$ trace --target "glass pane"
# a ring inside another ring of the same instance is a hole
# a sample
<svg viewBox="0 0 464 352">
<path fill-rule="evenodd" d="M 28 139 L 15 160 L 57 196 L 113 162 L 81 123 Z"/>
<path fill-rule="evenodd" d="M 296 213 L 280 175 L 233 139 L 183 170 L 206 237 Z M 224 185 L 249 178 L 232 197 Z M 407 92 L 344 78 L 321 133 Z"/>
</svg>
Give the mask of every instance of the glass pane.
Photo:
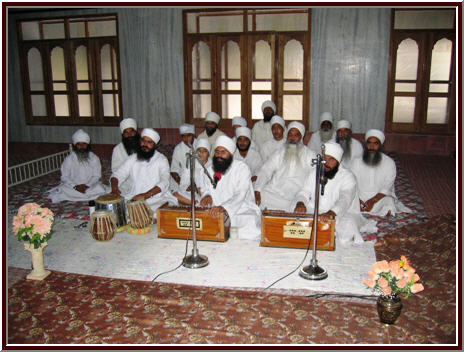
<svg viewBox="0 0 464 352">
<path fill-rule="evenodd" d="M 271 49 L 269 43 L 263 40 L 259 40 L 261 41 L 256 42 L 255 46 L 254 61 L 254 78 L 259 79 L 267 79 L 271 80 L 271 68 L 272 63 L 271 58 Z"/>
<path fill-rule="evenodd" d="M 64 58 L 64 52 L 62 48 L 60 47 L 56 47 L 52 50 L 51 54 L 51 58 L 52 72 L 53 81 L 65 81 L 66 79 L 65 67 Z"/>
<path fill-rule="evenodd" d="M 116 94 L 103 94 L 103 114 L 105 117 L 108 116 L 119 116 L 118 101 L 118 95 Z"/>
<path fill-rule="evenodd" d="M 193 89 L 200 89 L 202 79 L 211 80 L 211 65 L 210 50 L 208 45 L 204 42 L 200 41 L 193 46 L 192 51 L 192 81 Z M 203 86 L 203 89 L 211 89 L 210 82 L 208 87 Z"/>
<path fill-rule="evenodd" d="M 79 116 L 82 117 L 88 117 L 93 116 L 92 111 L 91 95 L 87 95 L 79 94 L 78 96 L 78 100 Z"/>
<path fill-rule="evenodd" d="M 77 85 L 77 89 L 80 91 L 85 90 L 90 90 L 90 84 L 88 83 L 78 83 Z"/>
<path fill-rule="evenodd" d="M 252 84 L 252 90 L 266 90 L 271 91 L 272 87 L 272 83 L 271 82 L 253 81 Z"/>
<path fill-rule="evenodd" d="M 416 88 L 416 84 L 414 83 L 396 83 L 395 86 L 395 92 L 415 92 Z"/>
<path fill-rule="evenodd" d="M 429 87 L 429 92 L 432 93 L 446 93 L 448 92 L 449 84 L 445 83 L 447 84 L 430 84 Z"/>
<path fill-rule="evenodd" d="M 431 71 L 430 78 L 431 81 L 438 80 L 448 81 L 450 78 L 451 58 L 452 54 L 452 42 L 445 38 L 443 38 L 435 43 L 432 52 Z"/>
<path fill-rule="evenodd" d="M 394 25 L 395 29 L 432 29 L 446 28 L 450 29 L 454 27 L 455 10 L 410 10 L 406 11 L 395 11 L 395 16 Z"/>
<path fill-rule="evenodd" d="M 235 116 L 241 116 L 241 95 L 239 94 L 222 94 L 222 118 L 232 118 Z"/>
<path fill-rule="evenodd" d="M 70 30 L 70 37 L 73 38 L 79 38 L 86 37 L 85 26 L 85 22 L 72 22 L 69 24 Z"/>
<path fill-rule="evenodd" d="M 197 20 L 198 13 L 188 13 L 187 16 L 187 33 L 197 33 L 196 22 L 196 18 Z"/>
<path fill-rule="evenodd" d="M 115 53 L 113 48 L 109 44 L 105 44 L 101 49 L 100 53 L 101 59 L 101 69 L 102 79 L 108 80 L 109 79 L 117 79 L 117 69 L 115 63 Z"/>
<path fill-rule="evenodd" d="M 66 95 L 59 95 L 55 94 L 54 96 L 55 110 L 55 115 L 58 116 L 69 116 L 68 96 Z"/>
<path fill-rule="evenodd" d="M 302 91 L 303 89 L 303 82 L 284 82 L 284 88 L 283 88 L 285 91 L 292 90 Z"/>
<path fill-rule="evenodd" d="M 261 94 L 253 94 L 252 97 L 252 118 L 255 119 L 261 119 L 263 118 L 263 114 L 261 108 L 263 102 L 267 100 L 272 100 L 271 95 L 272 94 L 265 94 L 267 95 Z"/>
<path fill-rule="evenodd" d="M 241 82 L 239 81 L 231 81 L 225 82 L 223 81 L 221 85 L 221 89 L 224 90 L 241 90 Z"/>
<path fill-rule="evenodd" d="M 31 95 L 32 113 L 33 116 L 47 116 L 46 104 L 45 97 L 44 95 Z"/>
<path fill-rule="evenodd" d="M 117 82 L 102 82 L 102 89 L 105 90 L 116 90 L 117 88 Z"/>
<path fill-rule="evenodd" d="M 448 98 L 438 98 L 432 97 L 428 99 L 427 118 L 426 124 L 443 124 L 447 123 L 447 106 Z"/>
<path fill-rule="evenodd" d="M 67 86 L 67 84 L 65 83 L 54 83 L 53 86 L 53 90 L 56 91 L 65 91 Z"/>
<path fill-rule="evenodd" d="M 394 97 L 393 118 L 393 123 L 412 123 L 414 119 L 415 99 L 414 97 Z"/>
<path fill-rule="evenodd" d="M 40 38 L 39 24 L 36 20 L 32 22 L 23 22 L 21 23 L 22 33 L 22 39 L 25 40 L 39 40 Z"/>
<path fill-rule="evenodd" d="M 303 67 L 304 58 L 303 60 L 304 53 L 303 46 L 299 41 L 292 39 L 285 44 L 284 51 L 284 79 L 303 79 Z"/>
<path fill-rule="evenodd" d="M 193 117 L 196 118 L 204 118 L 206 114 L 206 113 L 211 111 L 211 95 L 209 94 L 193 94 Z"/>
<path fill-rule="evenodd" d="M 199 23 L 200 21 L 200 33 L 230 32 L 243 32 L 243 14 L 238 15 L 231 15 L 209 16 L 200 16 Z"/>
<path fill-rule="evenodd" d="M 402 41 L 398 47 L 397 54 L 396 71 L 395 80 L 416 80 L 417 75 L 418 57 L 419 52 L 417 43 L 413 40 L 408 38 Z"/>
<path fill-rule="evenodd" d="M 29 73 L 30 87 L 31 91 L 40 91 L 44 90 L 44 83 L 42 67 L 42 62 L 41 55 L 38 49 L 32 47 L 28 52 L 28 65 Z"/>
<path fill-rule="evenodd" d="M 42 23 L 43 33 L 44 39 L 65 39 L 64 23 L 55 23 L 51 24 L 45 23 L 43 25 Z"/>
<path fill-rule="evenodd" d="M 256 14 L 256 31 L 292 31 L 294 30 L 299 31 L 308 31 L 308 13 L 296 13 L 292 14 L 288 13 L 289 14 Z"/>
<path fill-rule="evenodd" d="M 231 79 L 241 79 L 240 50 L 238 43 L 233 41 L 229 41 L 223 45 L 221 52 L 221 78 L 224 79 L 228 78 Z"/>
<path fill-rule="evenodd" d="M 81 45 L 76 49 L 75 53 L 76 71 L 77 79 L 80 80 L 88 80 L 89 77 L 88 72 L 88 62 L 87 49 L 85 46 Z"/>
<path fill-rule="evenodd" d="M 282 117 L 286 120 L 303 120 L 303 97 L 300 95 L 283 95 L 283 115 Z"/>
<path fill-rule="evenodd" d="M 108 20 L 104 21 L 100 20 L 98 21 L 91 21 L 88 23 L 89 35 L 91 37 L 112 36 L 116 36 L 116 21 L 114 20 Z"/>
</svg>

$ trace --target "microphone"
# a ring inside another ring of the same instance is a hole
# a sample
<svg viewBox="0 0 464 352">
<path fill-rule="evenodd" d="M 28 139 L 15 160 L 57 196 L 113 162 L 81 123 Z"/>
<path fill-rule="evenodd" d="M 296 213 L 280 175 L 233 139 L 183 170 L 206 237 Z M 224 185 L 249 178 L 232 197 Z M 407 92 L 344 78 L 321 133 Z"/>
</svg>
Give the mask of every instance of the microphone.
<svg viewBox="0 0 464 352">
<path fill-rule="evenodd" d="M 325 175 L 325 171 L 323 166 L 322 164 L 321 171 L 320 183 L 321 185 L 321 195 L 324 195 L 324 189 L 327 182 L 328 181 L 326 176 Z M 322 159 L 322 163 L 325 163 L 325 148 L 324 144 L 322 144 L 321 149 Z"/>
</svg>

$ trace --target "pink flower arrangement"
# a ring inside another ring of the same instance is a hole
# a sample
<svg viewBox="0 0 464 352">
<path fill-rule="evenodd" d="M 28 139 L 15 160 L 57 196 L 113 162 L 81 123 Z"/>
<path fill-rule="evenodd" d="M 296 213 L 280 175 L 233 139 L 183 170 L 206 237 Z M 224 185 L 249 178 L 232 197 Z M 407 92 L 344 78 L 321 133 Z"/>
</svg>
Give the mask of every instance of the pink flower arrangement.
<svg viewBox="0 0 464 352">
<path fill-rule="evenodd" d="M 374 291 L 379 293 L 383 296 L 388 296 L 392 297 L 401 294 L 405 294 L 405 298 L 409 297 L 411 293 L 417 293 L 424 290 L 424 286 L 418 282 L 420 278 L 405 256 L 401 256 L 402 259 L 388 262 L 385 260 L 374 263 L 371 270 L 368 273 L 370 280 L 363 280 L 363 283 Z"/>
<path fill-rule="evenodd" d="M 34 244 L 34 248 L 38 248 L 43 243 L 47 241 L 51 238 L 51 231 L 54 219 L 54 214 L 50 209 L 41 207 L 35 203 L 26 203 L 18 209 L 17 215 L 13 217 L 12 228 L 13 233 L 17 236 L 18 241 L 25 241 Z"/>
</svg>

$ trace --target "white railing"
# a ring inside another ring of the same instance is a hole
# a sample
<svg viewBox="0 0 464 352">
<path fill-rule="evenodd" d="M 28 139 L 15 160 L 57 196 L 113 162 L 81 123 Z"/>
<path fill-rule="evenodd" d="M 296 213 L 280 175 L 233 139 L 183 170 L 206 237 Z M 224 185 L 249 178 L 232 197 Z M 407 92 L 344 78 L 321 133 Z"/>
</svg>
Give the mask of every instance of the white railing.
<svg viewBox="0 0 464 352">
<path fill-rule="evenodd" d="M 72 144 L 70 144 L 68 150 L 57 153 L 40 158 L 14 166 L 8 168 L 8 187 L 10 187 L 36 178 L 53 172 L 59 170 L 63 161 L 72 151 Z"/>
</svg>

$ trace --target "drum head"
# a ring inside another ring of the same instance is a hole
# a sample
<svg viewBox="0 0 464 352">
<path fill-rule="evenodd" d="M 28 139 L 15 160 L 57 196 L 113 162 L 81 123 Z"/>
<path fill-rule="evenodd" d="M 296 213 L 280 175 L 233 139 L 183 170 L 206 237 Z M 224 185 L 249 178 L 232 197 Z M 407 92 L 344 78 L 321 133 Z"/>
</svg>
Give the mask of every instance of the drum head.
<svg viewBox="0 0 464 352">
<path fill-rule="evenodd" d="M 109 204 L 118 203 L 123 200 L 123 197 L 119 196 L 110 193 L 109 194 L 101 195 L 94 201 L 101 204 Z"/>
</svg>

